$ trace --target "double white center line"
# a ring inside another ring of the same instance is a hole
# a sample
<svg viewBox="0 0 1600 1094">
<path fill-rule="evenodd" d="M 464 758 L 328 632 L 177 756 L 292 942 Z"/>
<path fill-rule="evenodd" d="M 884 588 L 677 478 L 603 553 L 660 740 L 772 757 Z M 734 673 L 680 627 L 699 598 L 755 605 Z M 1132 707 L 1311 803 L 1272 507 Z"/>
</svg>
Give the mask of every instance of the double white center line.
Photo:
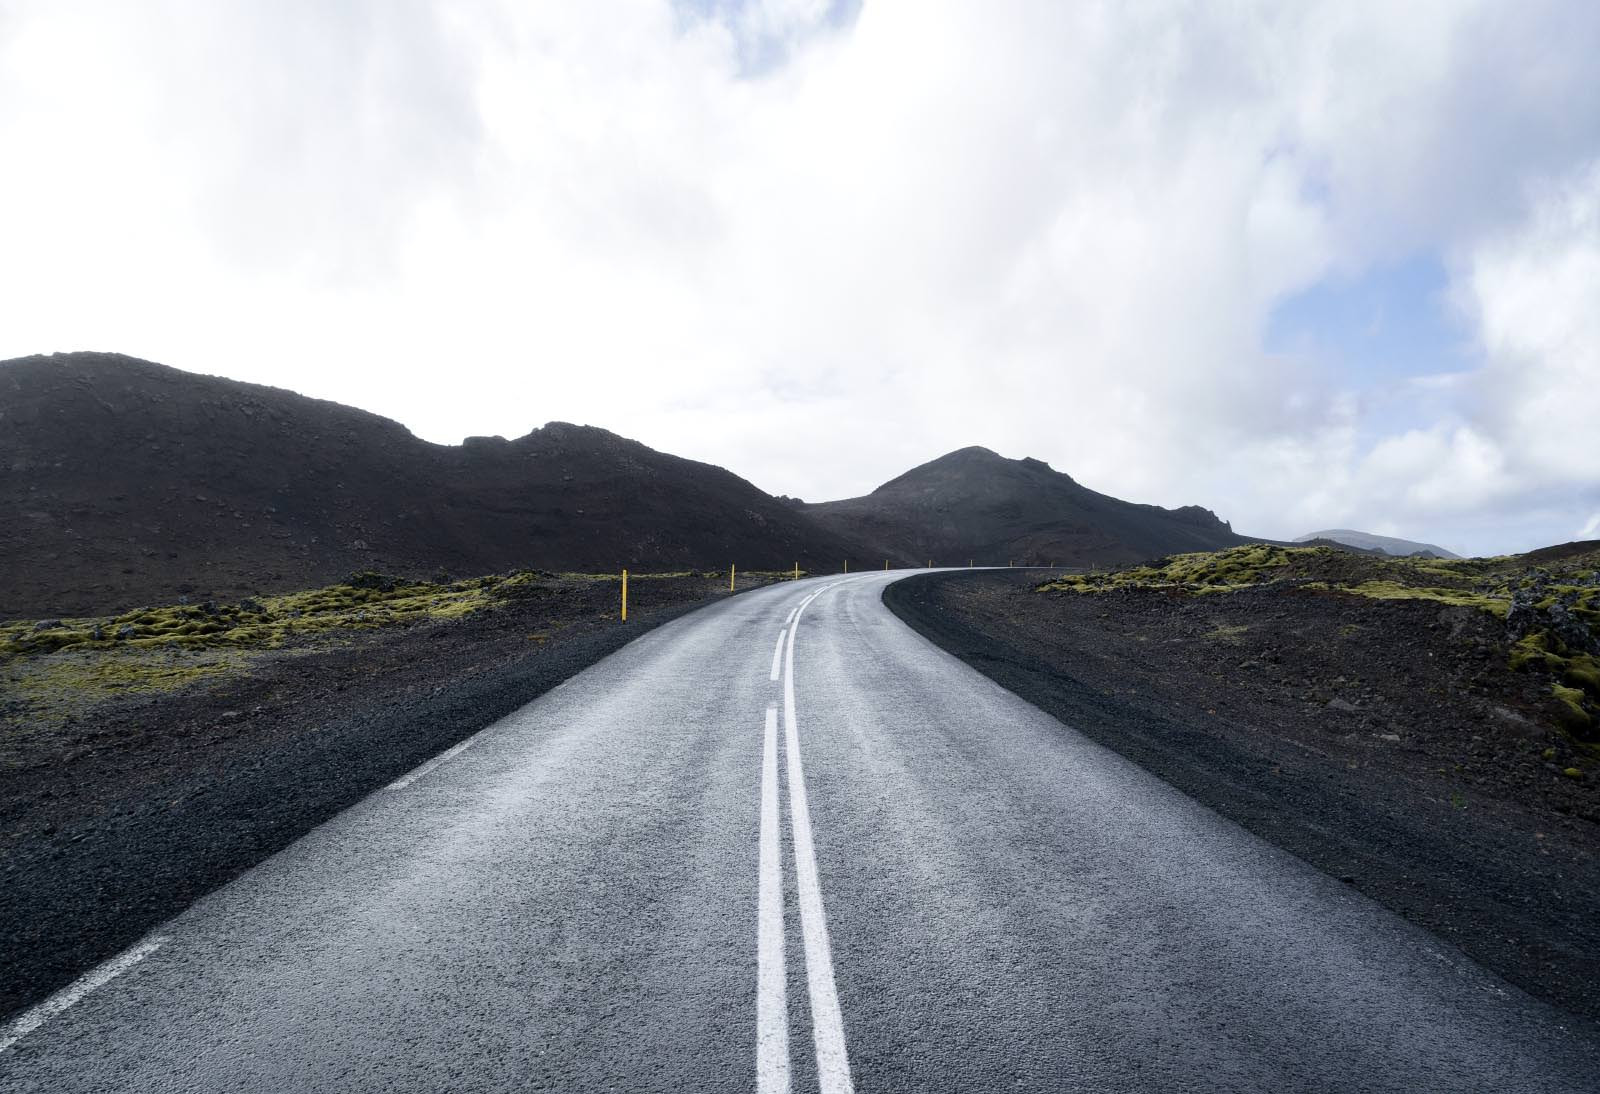
<svg viewBox="0 0 1600 1094">
<path fill-rule="evenodd" d="M 797 888 L 820 1094 L 852 1094 L 853 1089 L 823 907 L 799 746 L 794 683 L 794 642 L 804 610 L 827 586 L 807 598 L 789 618 L 786 635 L 780 634 L 771 678 L 777 680 L 778 651 L 784 652 L 783 693 L 786 761 Z M 779 824 L 776 706 L 767 707 L 763 751 L 759 849 L 757 1019 L 757 1094 L 787 1094 L 790 1086 L 782 876 Z"/>
</svg>

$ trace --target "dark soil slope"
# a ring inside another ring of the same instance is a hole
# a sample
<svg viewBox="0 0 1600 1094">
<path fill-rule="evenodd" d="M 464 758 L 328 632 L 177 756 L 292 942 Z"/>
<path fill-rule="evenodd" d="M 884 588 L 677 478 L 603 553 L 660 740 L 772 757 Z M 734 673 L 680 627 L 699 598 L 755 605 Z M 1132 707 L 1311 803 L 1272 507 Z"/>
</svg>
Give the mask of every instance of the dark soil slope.
<svg viewBox="0 0 1600 1094">
<path fill-rule="evenodd" d="M 805 516 L 722 468 L 665 455 L 601 429 L 554 423 L 518 439 L 473 438 L 457 448 L 423 442 L 397 423 L 359 410 L 277 389 L 188 373 L 120 355 L 80 353 L 0 361 L 0 618 L 102 612 L 178 598 L 217 599 L 326 584 L 354 571 L 486 573 L 516 568 L 613 572 L 623 567 L 643 569 L 807 567 L 843 558 L 844 548 Z"/>
<path fill-rule="evenodd" d="M 1248 542 L 1206 508 L 1190 506 L 1172 510 L 1126 502 L 1088 489 L 1037 459 L 1008 460 L 983 447 L 970 447 L 947 454 L 891 480 L 864 497 L 805 506 L 805 512 L 836 533 L 853 540 L 873 556 L 910 564 L 965 565 L 970 559 L 980 564 L 1122 564 L 1176 552 L 1209 550 Z"/>
</svg>

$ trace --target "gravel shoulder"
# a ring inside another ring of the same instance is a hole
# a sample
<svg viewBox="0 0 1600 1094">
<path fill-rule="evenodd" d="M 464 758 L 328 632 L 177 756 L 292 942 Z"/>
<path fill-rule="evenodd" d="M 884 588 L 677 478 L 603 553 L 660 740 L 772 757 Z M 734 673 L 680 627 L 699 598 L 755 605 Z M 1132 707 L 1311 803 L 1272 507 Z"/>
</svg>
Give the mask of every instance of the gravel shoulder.
<svg viewBox="0 0 1600 1094">
<path fill-rule="evenodd" d="M 1550 722 L 1549 682 L 1506 667 L 1500 624 L 1486 613 L 1412 600 L 1378 600 L 1293 589 L 1263 588 L 1200 597 L 1137 589 L 1092 594 L 1034 592 L 1043 575 L 1026 571 L 958 571 L 912 578 L 887 587 L 887 606 L 924 636 L 1091 738 L 1117 751 L 1218 812 L 1422 926 L 1527 992 L 1592 1023 L 1600 1018 L 1600 793 L 1595 777 L 1562 774 L 1573 758 L 1570 740 Z"/>
<path fill-rule="evenodd" d="M 0 709 L 0 1017 L 32 1004 L 375 789 L 543 693 L 648 630 L 727 594 L 725 579 L 690 575 L 636 581 L 626 625 L 615 619 L 617 583 L 565 578 L 543 580 L 531 594 L 470 616 L 336 636 L 321 648 L 284 650 L 251 659 L 246 670 L 169 693 L 116 699 L 54 724 Z M 740 579 L 753 588 L 765 579 Z"/>
</svg>

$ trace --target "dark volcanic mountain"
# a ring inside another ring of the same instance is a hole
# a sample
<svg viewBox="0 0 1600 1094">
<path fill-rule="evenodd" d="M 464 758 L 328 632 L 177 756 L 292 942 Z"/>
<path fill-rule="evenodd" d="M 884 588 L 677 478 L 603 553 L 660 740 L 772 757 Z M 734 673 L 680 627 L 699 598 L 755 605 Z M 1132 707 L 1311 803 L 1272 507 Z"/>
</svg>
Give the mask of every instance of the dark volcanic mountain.
<svg viewBox="0 0 1600 1094">
<path fill-rule="evenodd" d="M 1089 490 L 1037 459 L 1008 460 L 983 447 L 970 447 L 947 454 L 891 480 L 864 497 L 803 506 L 805 512 L 842 537 L 858 542 L 872 555 L 899 563 L 947 565 L 984 564 L 1116 564 L 1139 561 L 1177 552 L 1210 550 L 1250 542 L 1206 509 L 1194 505 L 1173 510 L 1126 502 Z"/>
<path fill-rule="evenodd" d="M 858 565 L 1002 563 L 1114 564 L 1247 542 L 1206 509 L 1140 506 L 1093 492 L 1035 459 L 1009 460 L 983 448 L 961 449 L 912 470 L 861 498 L 811 505 L 772 497 L 724 469 L 664 454 L 597 428 L 553 423 L 515 440 L 470 437 L 461 447 L 430 444 L 378 415 L 282 390 L 193 374 L 119 355 L 78 353 L 0 361 L 0 619 L 103 612 L 179 598 L 219 599 L 330 583 L 363 568 L 413 575 L 489 573 L 521 567 L 596 572 L 739 567 L 835 570 L 849 557 Z"/>
<path fill-rule="evenodd" d="M 178 599 L 224 598 L 328 583 L 365 568 L 426 576 L 441 568 L 463 575 L 522 567 L 603 572 L 723 567 L 768 568 L 836 566 L 846 550 L 812 521 L 724 469 L 664 454 L 600 429 L 555 422 L 516 440 L 473 438 L 457 448 L 421 441 L 395 422 L 359 410 L 273 388 L 202 376 L 119 355 L 80 353 L 0 361 L 0 619 L 95 612 Z"/>
</svg>

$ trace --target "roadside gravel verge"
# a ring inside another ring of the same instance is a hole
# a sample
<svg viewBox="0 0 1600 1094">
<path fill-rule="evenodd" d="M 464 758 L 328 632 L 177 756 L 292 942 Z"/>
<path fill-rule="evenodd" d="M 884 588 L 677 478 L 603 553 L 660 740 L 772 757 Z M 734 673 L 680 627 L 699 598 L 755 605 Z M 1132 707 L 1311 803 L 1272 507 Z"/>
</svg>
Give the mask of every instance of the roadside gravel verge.
<svg viewBox="0 0 1600 1094">
<path fill-rule="evenodd" d="M 1538 758 L 1554 739 L 1532 721 L 1538 710 L 1515 692 L 1522 683 L 1473 651 L 1480 638 L 1441 623 L 1437 605 L 1259 592 L 1181 599 L 1155 594 L 1044 596 L 1031 591 L 1044 575 L 1023 571 L 957 572 L 914 577 L 886 588 L 884 603 L 912 628 L 994 680 L 1232 820 L 1419 924 L 1520 988 L 1591 1022 L 1600 1018 L 1600 831 L 1591 815 L 1593 788 L 1548 771 Z M 1478 623 L 1469 612 L 1457 628 L 1466 632 Z"/>
</svg>

